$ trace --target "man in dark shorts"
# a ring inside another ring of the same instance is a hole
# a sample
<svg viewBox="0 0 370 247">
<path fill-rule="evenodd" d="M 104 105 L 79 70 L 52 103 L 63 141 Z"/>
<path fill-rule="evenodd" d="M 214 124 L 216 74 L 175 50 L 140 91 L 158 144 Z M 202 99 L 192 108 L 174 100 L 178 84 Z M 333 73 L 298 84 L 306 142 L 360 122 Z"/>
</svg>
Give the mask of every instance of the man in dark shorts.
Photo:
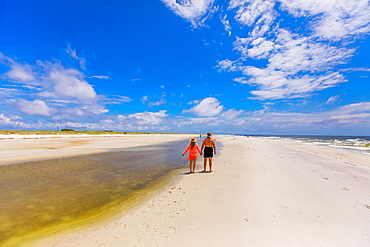
<svg viewBox="0 0 370 247">
<path fill-rule="evenodd" d="M 213 154 L 216 154 L 216 146 L 214 141 L 211 137 L 212 134 L 208 132 L 207 134 L 207 138 L 203 140 L 201 148 L 202 151 L 204 147 L 203 155 L 204 157 L 204 170 L 201 172 L 206 172 L 207 161 L 208 159 L 210 170 L 211 173 L 212 171 L 212 162 Z"/>
</svg>

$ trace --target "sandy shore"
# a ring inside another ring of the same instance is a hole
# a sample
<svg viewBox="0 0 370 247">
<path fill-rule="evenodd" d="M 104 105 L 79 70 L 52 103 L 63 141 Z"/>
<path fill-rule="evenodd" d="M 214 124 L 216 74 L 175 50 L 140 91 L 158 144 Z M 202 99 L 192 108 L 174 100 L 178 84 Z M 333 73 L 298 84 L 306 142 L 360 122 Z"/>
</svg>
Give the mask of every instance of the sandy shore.
<svg viewBox="0 0 370 247">
<path fill-rule="evenodd" d="M 224 146 L 219 155 L 214 160 L 214 173 L 180 174 L 180 180 L 162 191 L 120 218 L 101 226 L 40 244 L 44 247 L 79 246 L 232 246 L 369 246 L 370 240 L 370 166 L 370 156 L 348 153 L 322 148 L 255 138 L 224 136 L 215 136 Z M 198 159 L 198 171 L 202 171 L 202 160 Z M 167 137 L 153 139 L 165 141 Z M 152 137 L 141 137 L 147 141 Z"/>
<path fill-rule="evenodd" d="M 0 163 L 43 158 L 57 157 L 73 155 L 85 154 L 102 152 L 114 149 L 148 145 L 164 142 L 179 140 L 190 137 L 192 135 L 184 134 L 173 135 L 171 134 L 141 134 L 139 135 L 0 135 Z"/>
</svg>

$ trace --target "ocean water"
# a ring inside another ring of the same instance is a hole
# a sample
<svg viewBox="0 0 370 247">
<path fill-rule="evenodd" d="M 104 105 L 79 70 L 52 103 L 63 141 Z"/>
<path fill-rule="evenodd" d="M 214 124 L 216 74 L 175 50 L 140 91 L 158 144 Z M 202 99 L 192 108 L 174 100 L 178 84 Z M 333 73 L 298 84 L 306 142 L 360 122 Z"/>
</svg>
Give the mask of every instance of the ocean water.
<svg viewBox="0 0 370 247">
<path fill-rule="evenodd" d="M 184 140 L 147 146 L 123 149 L 99 153 L 15 163 L 0 166 L 0 246 L 28 246 L 31 242 L 67 230 L 79 229 L 102 221 L 126 211 L 139 202 L 154 190 L 164 186 L 178 175 L 182 169 L 187 167 L 188 161 L 181 154 L 188 144 L 188 140 Z"/>
<path fill-rule="evenodd" d="M 260 138 L 264 138 L 282 140 L 293 142 L 301 143 L 309 145 L 320 146 L 336 149 L 345 150 L 350 152 L 359 153 L 363 154 L 370 155 L 370 136 L 332 136 L 310 135 L 261 135 Z"/>
</svg>

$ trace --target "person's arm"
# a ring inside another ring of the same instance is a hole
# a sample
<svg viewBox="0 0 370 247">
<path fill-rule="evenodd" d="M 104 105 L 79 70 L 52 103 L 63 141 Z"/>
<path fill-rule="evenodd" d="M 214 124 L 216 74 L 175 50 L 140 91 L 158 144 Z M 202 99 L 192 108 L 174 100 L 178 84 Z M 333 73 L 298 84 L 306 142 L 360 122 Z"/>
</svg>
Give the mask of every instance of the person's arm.
<svg viewBox="0 0 370 247">
<path fill-rule="evenodd" d="M 186 152 L 190 150 L 190 144 L 189 144 L 186 149 L 182 154 L 182 156 L 184 156 Z"/>
<path fill-rule="evenodd" d="M 214 154 L 216 154 L 216 145 L 214 140 L 212 140 L 212 145 L 214 150 Z"/>
<path fill-rule="evenodd" d="M 203 154 L 201 150 L 200 150 L 198 145 L 196 143 L 196 147 L 198 151 L 200 154 L 201 156 Z"/>
</svg>

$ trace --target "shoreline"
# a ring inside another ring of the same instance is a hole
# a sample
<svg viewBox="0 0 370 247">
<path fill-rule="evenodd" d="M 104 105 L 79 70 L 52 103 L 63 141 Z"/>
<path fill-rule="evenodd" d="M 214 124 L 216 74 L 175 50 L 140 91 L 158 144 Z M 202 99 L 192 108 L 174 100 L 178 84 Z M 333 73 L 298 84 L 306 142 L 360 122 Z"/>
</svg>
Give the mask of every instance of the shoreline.
<svg viewBox="0 0 370 247">
<path fill-rule="evenodd" d="M 134 135 L 0 135 L 0 144 L 2 147 L 0 150 L 0 165 L 4 165 L 15 162 L 37 159 L 63 157 L 76 155 L 96 153 L 125 148 L 157 144 L 158 143 L 174 141 L 192 137 L 194 135 L 188 134 L 136 134 Z"/>
<path fill-rule="evenodd" d="M 370 177 L 370 156 L 339 152 L 329 152 L 321 147 L 316 147 L 251 137 L 221 135 L 213 137 L 223 144 L 223 149 L 214 159 L 214 173 L 199 173 L 203 169 L 202 158 L 198 157 L 196 174 L 179 174 L 177 180 L 151 195 L 142 202 L 118 218 L 104 224 L 56 238 L 42 239 L 37 246 L 43 247 L 82 246 L 229 246 L 367 246 L 370 241 L 370 204 L 369 192 Z"/>
</svg>

